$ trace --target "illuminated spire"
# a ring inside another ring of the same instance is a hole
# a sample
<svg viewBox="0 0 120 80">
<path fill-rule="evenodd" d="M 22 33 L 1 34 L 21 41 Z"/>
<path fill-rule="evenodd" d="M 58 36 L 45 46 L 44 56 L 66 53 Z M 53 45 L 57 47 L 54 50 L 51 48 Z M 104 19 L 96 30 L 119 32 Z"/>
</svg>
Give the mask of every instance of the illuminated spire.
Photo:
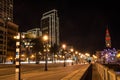
<svg viewBox="0 0 120 80">
<path fill-rule="evenodd" d="M 105 43 L 106 41 L 106 46 L 107 48 L 111 48 L 111 38 L 109 33 L 108 26 L 106 30 Z"/>
</svg>

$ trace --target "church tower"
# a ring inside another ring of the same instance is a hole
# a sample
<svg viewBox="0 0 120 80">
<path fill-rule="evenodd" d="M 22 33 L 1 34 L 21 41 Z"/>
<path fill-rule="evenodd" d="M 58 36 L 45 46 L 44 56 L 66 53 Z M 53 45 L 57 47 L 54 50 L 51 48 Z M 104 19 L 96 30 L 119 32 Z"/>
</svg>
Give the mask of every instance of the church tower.
<svg viewBox="0 0 120 80">
<path fill-rule="evenodd" d="M 107 26 L 106 33 L 105 40 L 106 44 L 106 48 L 111 48 L 111 39 L 108 28 Z"/>
</svg>

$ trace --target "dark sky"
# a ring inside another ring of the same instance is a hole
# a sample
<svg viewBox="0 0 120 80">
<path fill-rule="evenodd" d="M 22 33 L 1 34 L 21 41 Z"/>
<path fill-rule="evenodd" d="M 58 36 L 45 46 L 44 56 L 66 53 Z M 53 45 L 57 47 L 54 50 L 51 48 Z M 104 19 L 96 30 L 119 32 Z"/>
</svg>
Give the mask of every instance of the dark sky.
<svg viewBox="0 0 120 80">
<path fill-rule="evenodd" d="M 40 20 L 44 12 L 54 9 L 56 9 L 58 10 L 58 14 L 60 21 L 60 41 L 63 42 L 68 43 L 66 44 L 71 45 L 73 46 L 80 51 L 92 52 L 98 50 L 103 50 L 105 47 L 105 40 L 104 42 L 105 36 L 105 31 L 107 26 L 108 26 L 110 33 L 112 41 L 112 47 L 115 47 L 116 49 L 120 49 L 120 35 L 119 37 L 120 32 L 119 28 L 120 24 L 120 7 L 118 3 L 118 2 L 109 1 L 105 2 L 98 2 L 100 1 L 94 2 L 81 2 L 78 0 L 77 1 L 73 0 L 14 0 L 14 22 L 19 25 L 21 31 L 26 31 L 29 29 L 35 28 L 36 27 L 40 27 Z"/>
</svg>

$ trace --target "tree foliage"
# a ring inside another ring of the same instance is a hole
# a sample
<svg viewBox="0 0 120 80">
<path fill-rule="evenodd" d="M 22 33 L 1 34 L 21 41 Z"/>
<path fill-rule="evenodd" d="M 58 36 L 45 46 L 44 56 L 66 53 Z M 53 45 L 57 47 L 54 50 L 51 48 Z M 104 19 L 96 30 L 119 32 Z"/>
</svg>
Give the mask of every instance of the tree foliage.
<svg viewBox="0 0 120 80">
<path fill-rule="evenodd" d="M 51 51 L 50 49 L 51 53 L 57 54 L 57 53 L 59 50 L 59 46 L 57 44 L 53 44 L 55 45 L 51 46 Z"/>
<path fill-rule="evenodd" d="M 39 53 L 37 52 L 40 52 L 38 51 L 43 52 L 43 45 L 42 38 L 40 37 L 38 38 L 36 38 L 31 41 L 32 44 L 33 42 L 33 52 Z"/>
</svg>

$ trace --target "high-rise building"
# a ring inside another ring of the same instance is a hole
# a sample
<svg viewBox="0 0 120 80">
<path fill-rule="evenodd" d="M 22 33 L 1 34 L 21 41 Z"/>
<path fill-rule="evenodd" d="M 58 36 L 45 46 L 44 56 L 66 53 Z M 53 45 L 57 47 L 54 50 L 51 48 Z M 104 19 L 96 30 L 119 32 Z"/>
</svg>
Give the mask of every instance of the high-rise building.
<svg viewBox="0 0 120 80">
<path fill-rule="evenodd" d="M 12 22 L 13 22 L 13 0 L 0 0 L 0 18 L 2 18 L 4 20 L 8 20 Z"/>
<path fill-rule="evenodd" d="M 111 48 L 111 39 L 110 34 L 108 28 L 107 26 L 106 33 L 105 39 L 106 45 L 107 48 Z"/>
<path fill-rule="evenodd" d="M 17 26 L 14 22 L 13 24 L 13 0 L 0 0 L 0 63 L 3 62 L 3 63 L 7 61 L 13 60 L 15 56 L 15 43 L 14 45 L 15 41 L 13 37 L 16 35 L 17 35 L 18 31 L 18 24 Z"/>
<path fill-rule="evenodd" d="M 4 61 L 14 59 L 15 55 L 15 46 L 14 41 L 15 41 L 13 37 L 16 35 L 17 35 L 18 31 L 18 25 L 15 24 L 9 21 L 4 21 L 4 20 L 0 18 L 0 62 L 6 62 Z"/>
<path fill-rule="evenodd" d="M 59 45 L 59 20 L 57 10 L 53 9 L 53 10 L 47 12 L 42 15 L 41 21 L 41 25 L 42 35 L 47 34 L 49 37 L 49 44 L 52 45 L 56 44 Z"/>
</svg>

